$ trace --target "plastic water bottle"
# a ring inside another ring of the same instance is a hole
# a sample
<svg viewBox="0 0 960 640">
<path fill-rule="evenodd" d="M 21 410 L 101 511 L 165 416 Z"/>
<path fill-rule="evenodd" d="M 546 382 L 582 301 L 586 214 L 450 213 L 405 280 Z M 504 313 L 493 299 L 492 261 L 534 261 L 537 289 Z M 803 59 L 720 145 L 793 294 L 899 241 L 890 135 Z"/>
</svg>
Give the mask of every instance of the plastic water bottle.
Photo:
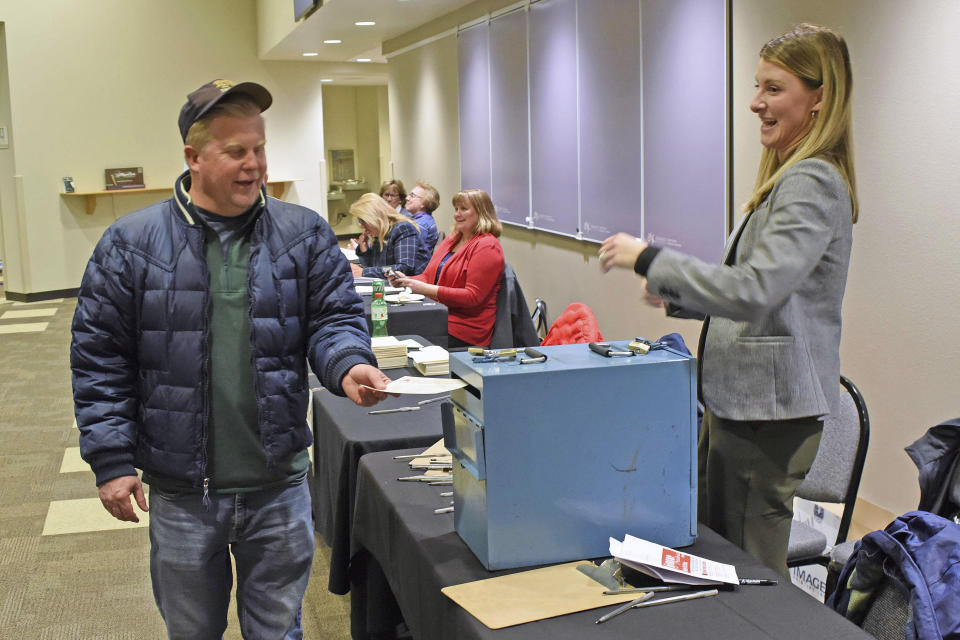
<svg viewBox="0 0 960 640">
<path fill-rule="evenodd" d="M 371 316 L 373 328 L 372 337 L 384 337 L 388 335 L 387 324 L 388 311 L 386 302 L 384 298 L 384 281 L 379 279 L 372 282 L 372 289 Z"/>
</svg>

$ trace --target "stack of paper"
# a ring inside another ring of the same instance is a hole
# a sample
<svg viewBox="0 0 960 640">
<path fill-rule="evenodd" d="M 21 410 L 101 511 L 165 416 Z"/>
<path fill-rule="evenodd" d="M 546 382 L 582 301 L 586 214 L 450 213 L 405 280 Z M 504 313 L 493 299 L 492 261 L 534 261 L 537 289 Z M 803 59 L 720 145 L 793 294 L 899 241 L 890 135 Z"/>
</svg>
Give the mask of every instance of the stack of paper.
<svg viewBox="0 0 960 640">
<path fill-rule="evenodd" d="M 425 376 L 440 376 L 449 375 L 449 353 L 442 347 L 432 345 L 410 353 L 409 357 L 419 372 Z"/>
<path fill-rule="evenodd" d="M 452 463 L 452 454 L 444 447 L 444 441 L 441 437 L 439 441 L 432 445 L 423 452 L 422 457 L 415 458 L 410 460 L 409 465 L 412 469 L 425 471 L 425 475 L 432 475 L 449 474 Z"/>
<path fill-rule="evenodd" d="M 613 538 L 609 539 L 609 548 L 611 555 L 623 564 L 665 582 L 699 585 L 723 583 L 739 584 L 735 566 L 709 560 L 631 536 L 626 534 L 623 543 Z"/>
<path fill-rule="evenodd" d="M 372 350 L 377 360 L 378 368 L 383 369 L 402 368 L 407 366 L 407 346 L 396 338 L 392 336 L 376 337 L 371 339 L 371 344 Z"/>
</svg>

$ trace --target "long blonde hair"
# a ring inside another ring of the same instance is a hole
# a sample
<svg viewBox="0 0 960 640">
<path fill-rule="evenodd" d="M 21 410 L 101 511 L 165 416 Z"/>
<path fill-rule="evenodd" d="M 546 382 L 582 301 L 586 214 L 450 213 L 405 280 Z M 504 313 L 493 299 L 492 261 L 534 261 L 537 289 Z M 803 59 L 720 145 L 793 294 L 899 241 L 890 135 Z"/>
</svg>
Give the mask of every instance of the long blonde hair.
<svg viewBox="0 0 960 640">
<path fill-rule="evenodd" d="M 807 158 L 822 157 L 835 165 L 845 180 L 850 195 L 853 223 L 857 221 L 859 213 L 853 162 L 851 114 L 852 76 L 849 53 L 843 37 L 828 28 L 804 23 L 765 44 L 759 53 L 761 58 L 779 66 L 800 78 L 809 89 L 822 88 L 821 107 L 806 135 L 788 157 L 781 162 L 775 150 L 764 148 L 754 190 L 744 207 L 746 212 L 755 209 L 769 193 L 776 182 L 789 167 Z"/>
<path fill-rule="evenodd" d="M 419 227 L 414 220 L 398 212 L 377 193 L 366 193 L 350 206 L 349 213 L 362 221 L 369 227 L 375 230 L 381 247 L 385 246 L 385 237 L 396 224 L 402 222 L 410 223 L 419 231 Z"/>
</svg>

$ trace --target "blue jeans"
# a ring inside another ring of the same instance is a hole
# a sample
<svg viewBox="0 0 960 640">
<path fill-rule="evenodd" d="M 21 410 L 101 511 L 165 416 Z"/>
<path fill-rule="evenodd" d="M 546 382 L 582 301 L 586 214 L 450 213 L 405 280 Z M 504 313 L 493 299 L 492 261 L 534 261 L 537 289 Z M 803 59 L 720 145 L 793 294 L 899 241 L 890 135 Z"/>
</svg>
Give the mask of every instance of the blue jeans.
<svg viewBox="0 0 960 640">
<path fill-rule="evenodd" d="M 167 627 L 170 640 L 219 640 L 226 628 L 229 597 L 232 586 L 231 552 L 236 562 L 237 588 L 237 612 L 243 637 L 252 640 L 301 640 L 300 606 L 308 582 L 314 551 L 314 543 L 309 488 L 305 480 L 297 484 L 248 493 L 228 494 L 209 493 L 210 505 L 202 505 L 202 495 L 197 493 L 170 493 L 154 489 L 150 491 L 151 578 L 156 602 Z"/>
</svg>

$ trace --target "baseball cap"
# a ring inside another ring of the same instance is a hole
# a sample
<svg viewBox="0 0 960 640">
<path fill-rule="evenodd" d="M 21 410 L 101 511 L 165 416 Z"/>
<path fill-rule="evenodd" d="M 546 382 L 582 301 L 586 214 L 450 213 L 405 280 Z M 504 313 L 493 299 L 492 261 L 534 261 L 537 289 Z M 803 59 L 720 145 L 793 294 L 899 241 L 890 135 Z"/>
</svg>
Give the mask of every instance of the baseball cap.
<svg viewBox="0 0 960 640">
<path fill-rule="evenodd" d="M 272 97 L 268 90 L 259 84 L 251 82 L 235 83 L 231 81 L 222 79 L 217 79 L 205 84 L 187 96 L 187 101 L 181 109 L 178 121 L 179 128 L 184 141 L 191 125 L 198 120 L 226 96 L 231 95 L 242 94 L 247 96 L 264 111 L 272 104 Z"/>
</svg>

